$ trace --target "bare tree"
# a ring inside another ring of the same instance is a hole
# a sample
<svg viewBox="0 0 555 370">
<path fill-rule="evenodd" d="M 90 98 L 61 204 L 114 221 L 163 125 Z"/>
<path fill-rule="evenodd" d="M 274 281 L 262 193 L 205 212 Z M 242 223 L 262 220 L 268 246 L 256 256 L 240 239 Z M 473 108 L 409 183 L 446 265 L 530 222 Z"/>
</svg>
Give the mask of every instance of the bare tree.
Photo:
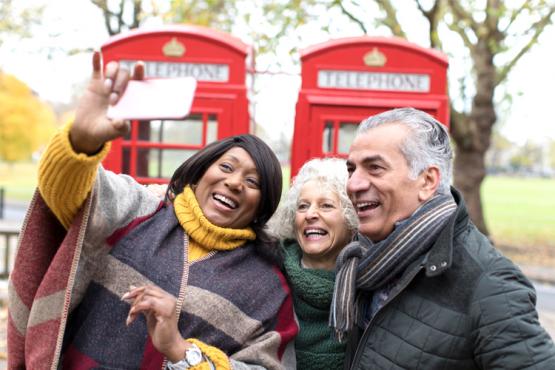
<svg viewBox="0 0 555 370">
<path fill-rule="evenodd" d="M 495 101 L 494 97 L 496 90 L 507 78 L 517 63 L 537 42 L 540 35 L 552 23 L 555 4 L 544 0 L 535 0 L 512 2 L 513 7 L 509 7 L 507 2 L 499 0 L 473 1 L 443 0 L 424 1 L 414 0 L 416 8 L 427 21 L 430 46 L 448 52 L 448 48 L 442 42 L 449 32 L 459 37 L 470 57 L 471 66 L 467 77 L 461 81 L 460 96 L 451 96 L 451 133 L 456 145 L 456 154 L 454 166 L 454 182 L 456 187 L 461 190 L 467 203 L 471 218 L 481 231 L 489 234 L 484 220 L 480 193 L 481 184 L 486 175 L 485 155 L 490 145 L 493 127 L 497 120 Z M 406 38 L 403 25 L 398 19 L 398 13 L 393 0 L 374 0 L 382 12 L 382 16 L 377 18 L 377 23 L 390 29 L 393 35 Z M 361 17 L 357 18 L 354 14 L 364 14 L 361 9 L 365 6 L 363 2 L 353 1 L 332 1 L 341 7 L 348 18 L 356 18 L 355 23 L 366 24 Z M 461 104 L 458 108 L 453 102 L 457 100 L 467 100 L 468 104 Z M 366 27 L 360 27 L 362 31 L 367 32 Z"/>
<path fill-rule="evenodd" d="M 121 0 L 117 1 L 99 0 L 91 0 L 91 2 L 99 8 L 103 13 L 106 28 L 110 36 L 118 34 L 123 31 L 139 27 L 140 23 L 144 16 L 143 11 L 143 0 Z"/>
</svg>

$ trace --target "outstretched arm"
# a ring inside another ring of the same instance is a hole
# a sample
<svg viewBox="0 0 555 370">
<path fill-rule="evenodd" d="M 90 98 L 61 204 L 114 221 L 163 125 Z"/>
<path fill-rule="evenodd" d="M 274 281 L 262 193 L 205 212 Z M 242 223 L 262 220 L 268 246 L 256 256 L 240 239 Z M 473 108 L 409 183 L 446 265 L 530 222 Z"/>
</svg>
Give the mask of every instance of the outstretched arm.
<svg viewBox="0 0 555 370">
<path fill-rule="evenodd" d="M 72 125 L 65 128 L 53 138 L 42 158 L 39 168 L 39 191 L 51 209 L 64 226 L 68 227 L 72 220 L 91 190 L 96 176 L 96 171 L 100 162 L 108 152 L 109 148 L 106 142 L 126 133 L 128 128 L 126 122 L 109 120 L 106 116 L 108 106 L 117 102 L 126 88 L 129 77 L 129 72 L 120 68 L 117 62 L 111 62 L 106 67 L 106 74 L 102 73 L 100 58 L 100 54 L 96 51 L 93 55 L 93 73 L 86 90 L 79 102 L 75 119 Z M 144 66 L 139 63 L 134 71 L 134 78 L 143 79 Z"/>
</svg>

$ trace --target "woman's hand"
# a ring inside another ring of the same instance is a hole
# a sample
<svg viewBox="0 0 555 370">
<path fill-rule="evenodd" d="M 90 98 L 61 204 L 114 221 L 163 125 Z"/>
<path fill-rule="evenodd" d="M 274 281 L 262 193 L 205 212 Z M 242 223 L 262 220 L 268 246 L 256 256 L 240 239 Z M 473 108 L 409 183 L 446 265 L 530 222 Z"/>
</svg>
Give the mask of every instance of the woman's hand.
<svg viewBox="0 0 555 370">
<path fill-rule="evenodd" d="M 177 362 L 184 358 L 185 351 L 191 344 L 183 339 L 179 332 L 177 324 L 176 303 L 175 297 L 156 286 L 149 285 L 136 288 L 132 288 L 129 292 L 125 293 L 122 298 L 127 301 L 131 301 L 131 306 L 126 324 L 130 325 L 136 318 L 141 313 L 145 316 L 147 324 L 147 329 L 153 344 L 157 350 L 163 354 L 172 362 Z"/>
<path fill-rule="evenodd" d="M 128 133 L 128 122 L 108 119 L 106 115 L 108 107 L 117 103 L 124 92 L 130 77 L 129 71 L 119 67 L 118 62 L 111 62 L 106 65 L 105 74 L 102 73 L 100 54 L 97 50 L 93 55 L 93 73 L 86 90 L 78 103 L 75 120 L 70 131 L 70 140 L 74 150 L 78 153 L 94 154 L 99 151 L 104 143 Z M 136 63 L 132 78 L 141 80 L 144 76 L 144 67 L 143 63 Z"/>
</svg>

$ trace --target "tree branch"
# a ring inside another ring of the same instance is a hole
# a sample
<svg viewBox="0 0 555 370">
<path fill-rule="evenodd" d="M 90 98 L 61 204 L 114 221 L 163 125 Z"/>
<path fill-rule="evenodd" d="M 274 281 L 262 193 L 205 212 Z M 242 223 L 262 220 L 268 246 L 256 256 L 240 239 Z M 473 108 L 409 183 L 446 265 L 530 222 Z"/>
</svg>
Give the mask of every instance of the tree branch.
<svg viewBox="0 0 555 370">
<path fill-rule="evenodd" d="M 534 32 L 530 39 L 516 55 L 516 56 L 503 67 L 500 70 L 497 75 L 496 82 L 496 86 L 505 80 L 510 72 L 521 58 L 536 44 L 539 37 L 542 33 L 545 28 L 552 23 L 551 18 L 555 12 L 555 5 L 549 8 L 548 13 L 532 25 L 530 27 L 528 31 L 533 30 Z"/>
<path fill-rule="evenodd" d="M 454 16 L 454 23 L 462 22 L 468 25 L 469 28 L 477 35 L 479 32 L 479 25 L 474 19 L 471 14 L 464 9 L 460 4 L 458 0 L 448 0 L 449 5 L 452 11 L 452 15 Z"/>
<path fill-rule="evenodd" d="M 439 37 L 438 30 L 439 21 L 442 15 L 442 4 L 443 0 L 435 0 L 430 10 L 425 10 L 420 1 L 421 0 L 415 0 L 417 6 L 420 11 L 429 22 L 429 31 L 430 47 L 438 49 L 442 49 L 442 45 L 441 41 Z"/>
<path fill-rule="evenodd" d="M 122 26 L 126 24 L 125 23 L 123 19 L 124 10 L 125 8 L 126 0 L 120 0 L 120 10 L 116 15 L 117 23 L 118 27 L 117 31 L 118 35 L 122 30 Z"/>
<path fill-rule="evenodd" d="M 380 8 L 386 13 L 386 18 L 381 20 L 381 23 L 386 26 L 392 31 L 393 35 L 406 39 L 407 37 L 400 24 L 398 20 L 396 15 L 396 11 L 389 0 L 376 0 L 376 2 Z"/>
<path fill-rule="evenodd" d="M 347 17 L 358 25 L 365 34 L 368 34 L 367 29 L 364 24 L 363 21 L 354 16 L 351 12 L 346 9 L 342 1 L 340 0 L 333 0 L 332 2 L 332 6 L 336 5 L 339 6 L 343 14 L 347 16 Z"/>
<path fill-rule="evenodd" d="M 140 0 L 134 0 L 133 7 L 133 20 L 131 25 L 130 28 L 138 28 L 140 24 L 142 9 L 142 1 Z"/>
<path fill-rule="evenodd" d="M 464 44 L 469 50 L 472 54 L 475 50 L 476 46 L 472 42 L 466 33 L 466 30 L 459 25 L 458 22 L 454 22 L 449 24 L 448 25 L 449 28 L 460 36 Z"/>
<path fill-rule="evenodd" d="M 521 13 L 530 6 L 528 1 L 524 1 L 521 6 L 521 7 L 517 9 L 513 9 L 507 25 L 504 30 L 500 30 L 504 33 L 508 32 L 511 26 Z"/>
<path fill-rule="evenodd" d="M 498 26 L 500 15 L 503 10 L 503 6 L 499 0 L 487 0 L 486 11 L 486 17 L 484 23 L 486 25 L 487 29 L 489 35 L 495 37 L 496 40 L 499 40 L 499 35 Z"/>
<path fill-rule="evenodd" d="M 112 16 L 116 15 L 113 13 L 108 9 L 107 0 L 91 0 L 92 3 L 99 8 L 100 8 L 103 13 L 103 16 L 106 29 L 108 32 L 110 36 L 114 35 L 118 32 L 116 32 L 112 29 L 110 20 Z"/>
</svg>

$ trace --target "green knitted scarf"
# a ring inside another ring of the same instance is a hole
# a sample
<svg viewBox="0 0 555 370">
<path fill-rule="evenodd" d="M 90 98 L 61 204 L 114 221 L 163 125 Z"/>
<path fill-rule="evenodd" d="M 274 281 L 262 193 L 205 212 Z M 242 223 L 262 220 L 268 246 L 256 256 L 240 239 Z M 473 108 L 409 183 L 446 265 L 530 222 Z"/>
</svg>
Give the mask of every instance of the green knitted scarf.
<svg viewBox="0 0 555 370">
<path fill-rule="evenodd" d="M 283 243 L 285 255 L 284 269 L 293 292 L 294 309 L 300 324 L 300 330 L 295 342 L 295 346 L 298 369 L 308 370 L 315 369 L 342 369 L 345 353 L 345 345 L 337 342 L 332 335 L 332 330 L 328 325 L 330 306 L 334 289 L 335 271 L 302 268 L 300 263 L 302 251 L 296 241 L 288 241 Z"/>
</svg>

